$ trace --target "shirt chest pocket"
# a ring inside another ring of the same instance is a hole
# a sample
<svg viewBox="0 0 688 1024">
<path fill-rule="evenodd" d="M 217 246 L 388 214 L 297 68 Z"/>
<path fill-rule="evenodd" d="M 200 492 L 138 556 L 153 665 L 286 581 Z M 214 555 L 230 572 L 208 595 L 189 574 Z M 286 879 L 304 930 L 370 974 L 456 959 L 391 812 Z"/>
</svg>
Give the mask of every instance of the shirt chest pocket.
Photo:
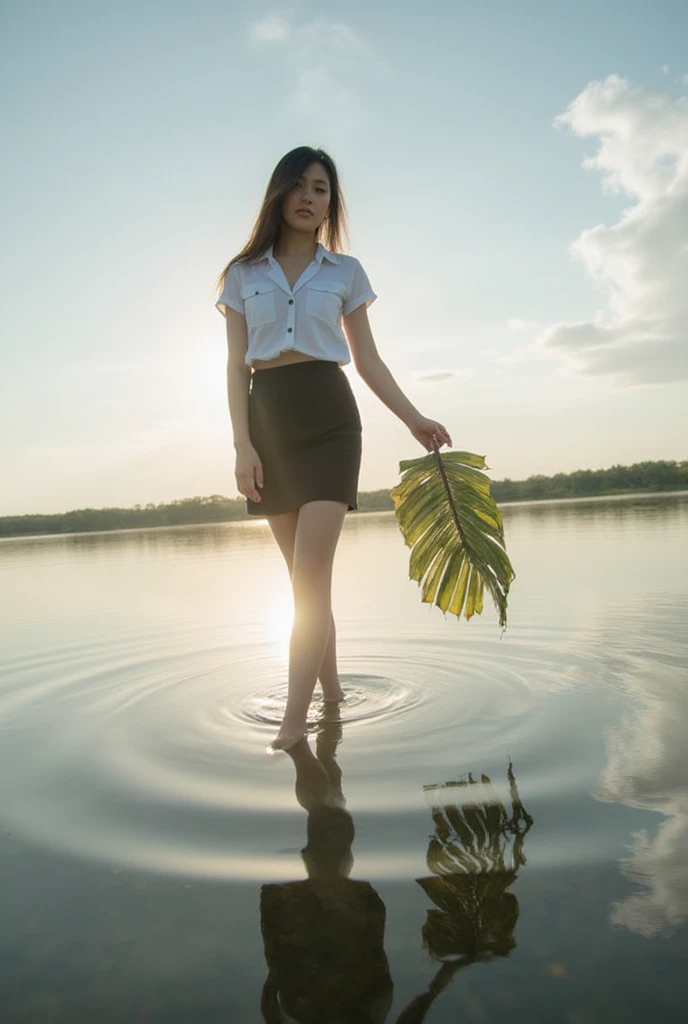
<svg viewBox="0 0 688 1024">
<path fill-rule="evenodd" d="M 345 295 L 345 284 L 334 281 L 322 282 L 310 281 L 307 286 L 306 308 L 308 315 L 324 322 L 331 326 L 338 326 L 342 313 L 342 308 Z"/>
<path fill-rule="evenodd" d="M 270 283 L 259 283 L 245 286 L 242 290 L 247 326 L 251 329 L 276 321 L 275 292 L 275 285 Z"/>
</svg>

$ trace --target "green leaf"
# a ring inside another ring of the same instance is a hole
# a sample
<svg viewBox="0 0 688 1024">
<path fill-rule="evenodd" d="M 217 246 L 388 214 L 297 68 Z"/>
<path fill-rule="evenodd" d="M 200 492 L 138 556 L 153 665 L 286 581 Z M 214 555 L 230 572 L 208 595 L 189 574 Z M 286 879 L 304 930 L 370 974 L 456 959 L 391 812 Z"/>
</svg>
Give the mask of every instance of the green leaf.
<svg viewBox="0 0 688 1024">
<path fill-rule="evenodd" d="M 499 624 L 505 629 L 508 591 L 515 575 L 506 551 L 502 517 L 489 491 L 489 480 L 482 471 L 486 465 L 484 456 L 454 451 L 441 454 L 436 446 L 430 455 L 400 462 L 401 481 L 391 491 L 397 522 L 407 545 L 411 548 L 409 576 L 420 584 L 423 603 L 433 603 L 443 611 L 468 619 L 483 612 L 484 589 L 489 590 L 499 615 Z"/>
</svg>

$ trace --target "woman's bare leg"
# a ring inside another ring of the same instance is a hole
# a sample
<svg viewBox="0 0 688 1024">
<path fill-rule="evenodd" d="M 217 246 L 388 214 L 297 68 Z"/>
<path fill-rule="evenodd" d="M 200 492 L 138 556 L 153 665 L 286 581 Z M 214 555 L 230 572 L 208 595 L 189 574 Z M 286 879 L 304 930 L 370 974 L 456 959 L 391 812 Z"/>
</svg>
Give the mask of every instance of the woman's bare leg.
<svg viewBox="0 0 688 1024">
<path fill-rule="evenodd" d="M 336 649 L 336 628 L 333 614 L 331 617 L 329 637 L 319 672 L 318 677 L 322 688 L 323 698 L 326 702 L 343 700 L 344 696 L 339 680 Z"/>
<path fill-rule="evenodd" d="M 324 701 L 340 701 L 344 695 L 340 686 L 337 663 L 336 642 L 336 629 L 333 615 L 331 616 L 330 631 L 327 644 L 318 675 L 323 695 Z M 270 528 L 285 559 L 291 579 L 293 572 L 294 546 L 299 512 L 295 511 L 281 515 L 267 517 Z"/>
<path fill-rule="evenodd" d="M 331 591 L 333 561 L 347 506 L 343 503 L 328 501 L 314 501 L 304 505 L 299 509 L 294 542 L 292 573 L 295 612 L 290 644 L 287 706 L 282 724 L 272 746 L 277 749 L 289 746 L 305 732 L 307 715 L 316 681 L 326 652 L 332 626 Z"/>
</svg>

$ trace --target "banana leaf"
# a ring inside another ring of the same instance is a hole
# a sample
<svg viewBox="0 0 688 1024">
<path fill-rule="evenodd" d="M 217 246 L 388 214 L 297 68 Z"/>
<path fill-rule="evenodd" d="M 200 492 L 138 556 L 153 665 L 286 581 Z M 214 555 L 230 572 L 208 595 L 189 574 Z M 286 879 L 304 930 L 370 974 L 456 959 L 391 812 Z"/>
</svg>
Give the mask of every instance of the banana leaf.
<svg viewBox="0 0 688 1024">
<path fill-rule="evenodd" d="M 484 588 L 490 592 L 499 615 L 500 626 L 505 629 L 508 590 L 515 575 L 506 551 L 502 517 L 490 494 L 488 477 L 481 471 L 486 465 L 484 457 L 467 452 L 455 451 L 443 453 L 434 444 L 434 450 L 427 456 L 400 462 L 401 481 L 391 491 L 397 522 L 407 545 L 411 549 L 409 576 L 421 585 L 423 602 L 437 605 L 441 610 L 469 620 L 473 615 L 482 613 Z"/>
</svg>

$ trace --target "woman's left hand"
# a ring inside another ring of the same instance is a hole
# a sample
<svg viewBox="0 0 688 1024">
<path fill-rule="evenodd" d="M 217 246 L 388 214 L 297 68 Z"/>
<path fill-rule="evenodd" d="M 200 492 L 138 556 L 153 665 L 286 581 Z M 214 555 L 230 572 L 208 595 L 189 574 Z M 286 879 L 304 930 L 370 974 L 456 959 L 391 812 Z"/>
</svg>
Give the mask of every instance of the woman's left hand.
<svg viewBox="0 0 688 1024">
<path fill-rule="evenodd" d="M 444 444 L 452 447 L 452 440 L 446 428 L 439 422 L 421 416 L 408 425 L 410 431 L 415 438 L 429 451 L 433 451 L 433 437 L 439 449 Z"/>
</svg>

